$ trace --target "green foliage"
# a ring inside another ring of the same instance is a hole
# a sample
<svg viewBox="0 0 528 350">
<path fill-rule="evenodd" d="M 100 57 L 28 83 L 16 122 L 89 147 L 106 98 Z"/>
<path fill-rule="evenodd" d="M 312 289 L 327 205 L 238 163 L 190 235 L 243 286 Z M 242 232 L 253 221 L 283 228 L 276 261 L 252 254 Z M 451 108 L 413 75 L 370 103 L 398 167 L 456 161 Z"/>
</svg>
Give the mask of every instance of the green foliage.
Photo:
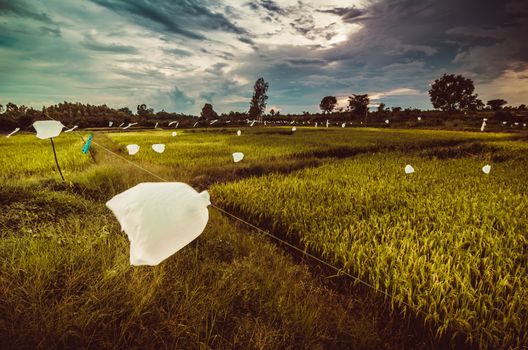
<svg viewBox="0 0 528 350">
<path fill-rule="evenodd" d="M 216 112 L 214 110 L 212 105 L 208 103 L 207 103 L 203 106 L 200 117 L 201 116 L 203 118 L 210 119 L 215 118 L 218 116 Z"/>
<path fill-rule="evenodd" d="M 369 100 L 368 94 L 353 94 L 351 97 L 350 95 L 348 99 L 349 105 L 349 109 L 354 112 L 355 115 L 360 117 L 364 117 L 366 122 L 366 117 L 368 110 L 368 105 L 370 102 L 370 98 Z"/>
<path fill-rule="evenodd" d="M 483 107 L 483 103 L 478 99 L 476 94 L 473 94 L 474 89 L 473 81 L 460 75 L 449 74 L 445 74 L 440 78 L 435 80 L 429 91 L 430 98 L 434 108 L 438 108 L 444 111 L 471 110 L 476 110 Z"/>
<path fill-rule="evenodd" d="M 266 102 L 268 98 L 267 93 L 268 87 L 269 89 L 269 85 L 261 76 L 255 83 L 253 96 L 251 100 L 249 112 L 249 116 L 252 118 L 260 119 L 265 110 L 266 106 Z"/>
<path fill-rule="evenodd" d="M 501 109 L 503 106 L 507 104 L 507 101 L 503 99 L 495 99 L 487 101 L 487 104 L 491 109 L 496 111 Z"/>
<path fill-rule="evenodd" d="M 335 96 L 325 96 L 321 101 L 319 107 L 320 105 L 320 109 L 325 113 L 330 113 L 335 107 L 337 103 L 337 100 Z"/>
</svg>

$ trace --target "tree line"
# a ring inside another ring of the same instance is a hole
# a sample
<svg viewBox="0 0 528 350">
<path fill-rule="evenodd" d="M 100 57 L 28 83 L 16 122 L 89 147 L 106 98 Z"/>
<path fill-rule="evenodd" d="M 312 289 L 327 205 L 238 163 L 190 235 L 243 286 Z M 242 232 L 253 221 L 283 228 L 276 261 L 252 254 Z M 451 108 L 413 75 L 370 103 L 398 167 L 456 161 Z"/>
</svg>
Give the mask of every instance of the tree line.
<svg viewBox="0 0 528 350">
<path fill-rule="evenodd" d="M 472 111 L 479 111 L 486 110 L 497 111 L 502 109 L 508 102 L 503 99 L 496 99 L 488 100 L 486 104 L 474 93 L 474 84 L 472 80 L 461 75 L 445 74 L 440 78 L 435 80 L 429 91 L 430 100 L 434 108 L 447 112 Z M 370 101 L 368 94 L 354 94 L 348 97 L 348 104 L 347 109 L 361 116 L 367 114 L 368 108 Z M 330 113 L 336 109 L 337 105 L 337 100 L 335 96 L 324 96 L 319 105 L 323 113 Z M 384 103 L 380 103 L 378 107 L 378 111 L 382 111 L 386 108 Z M 526 104 L 522 104 L 516 108 L 519 110 L 527 110 Z M 509 107 L 510 110 L 515 108 Z"/>
<path fill-rule="evenodd" d="M 104 105 L 95 105 L 76 103 L 64 102 L 37 110 L 24 106 L 18 106 L 9 102 L 6 106 L 0 105 L 0 129 L 7 130 L 17 127 L 27 128 L 36 120 L 44 118 L 57 119 L 69 125 L 77 125 L 81 127 L 107 127 L 111 121 L 116 125 L 138 122 L 143 126 L 153 126 L 159 122 L 174 120 L 182 121 L 182 126 L 196 123 L 196 117 L 192 115 L 162 111 L 156 112 L 145 104 L 138 104 L 135 113 L 127 107 L 116 109 Z M 512 111 L 528 111 L 526 105 L 522 104 L 516 108 L 505 106 L 507 101 L 499 98 L 490 100 L 485 103 L 474 92 L 475 88 L 472 80 L 461 75 L 445 74 L 440 78 L 436 79 L 429 90 L 430 101 L 435 109 L 445 112 L 443 117 L 461 112 L 496 111 L 499 117 L 509 119 Z M 199 117 L 204 120 L 227 119 L 240 122 L 249 119 L 263 122 L 264 117 L 275 119 L 283 117 L 279 111 L 272 110 L 265 114 L 268 95 L 269 83 L 261 77 L 256 80 L 253 89 L 253 93 L 247 112 L 233 112 L 217 114 L 211 103 L 205 103 Z M 351 118 L 366 124 L 372 112 L 369 111 L 370 99 L 368 94 L 352 94 L 348 98 L 348 106 L 339 108 L 336 96 L 324 96 L 318 105 L 322 113 L 289 114 L 284 117 L 292 118 L 296 116 L 305 117 L 330 117 L 341 120 Z M 387 109 L 384 103 L 380 103 L 374 116 L 382 117 L 388 115 L 402 117 L 423 113 L 417 109 L 394 107 Z"/>
</svg>

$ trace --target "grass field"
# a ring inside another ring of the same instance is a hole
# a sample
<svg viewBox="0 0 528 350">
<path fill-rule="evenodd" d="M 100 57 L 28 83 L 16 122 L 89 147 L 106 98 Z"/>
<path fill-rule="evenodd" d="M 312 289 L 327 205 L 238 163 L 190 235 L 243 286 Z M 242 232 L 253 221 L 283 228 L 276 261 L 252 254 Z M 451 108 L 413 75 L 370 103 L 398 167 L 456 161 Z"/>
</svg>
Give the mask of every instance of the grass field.
<svg viewBox="0 0 528 350">
<path fill-rule="evenodd" d="M 299 128 L 293 135 L 288 128 L 246 128 L 238 138 L 233 128 L 214 131 L 182 130 L 173 138 L 168 131 L 95 133 L 93 150 L 96 162 L 80 152 L 82 142 L 77 134 L 63 134 L 56 140 L 57 154 L 67 181 L 59 182 L 49 142 L 27 135 L 0 139 L 0 164 L 2 184 L 0 191 L 0 345 L 4 348 L 108 347 L 147 348 L 364 348 L 375 349 L 464 347 L 465 340 L 482 349 L 527 345 L 528 294 L 526 229 L 528 222 L 526 136 L 506 134 L 367 129 Z M 140 182 L 156 180 L 152 176 L 100 148 L 97 143 L 166 179 L 190 183 L 197 188 L 208 188 L 215 203 L 362 278 L 394 297 L 394 301 L 352 286 L 336 287 L 320 271 L 293 258 L 258 234 L 231 221 L 210 208 L 211 220 L 202 236 L 159 266 L 135 268 L 128 265 L 128 241 L 103 203 L 116 194 Z M 136 156 L 127 155 L 125 145 L 136 142 L 142 148 Z M 166 143 L 166 151 L 160 155 L 149 149 L 152 143 Z M 231 152 L 245 152 L 242 163 L 232 163 Z M 409 162 L 417 172 L 406 176 L 402 169 Z M 480 169 L 486 163 L 493 165 L 490 175 L 483 174 Z M 393 308 L 407 315 L 389 312 Z"/>
</svg>

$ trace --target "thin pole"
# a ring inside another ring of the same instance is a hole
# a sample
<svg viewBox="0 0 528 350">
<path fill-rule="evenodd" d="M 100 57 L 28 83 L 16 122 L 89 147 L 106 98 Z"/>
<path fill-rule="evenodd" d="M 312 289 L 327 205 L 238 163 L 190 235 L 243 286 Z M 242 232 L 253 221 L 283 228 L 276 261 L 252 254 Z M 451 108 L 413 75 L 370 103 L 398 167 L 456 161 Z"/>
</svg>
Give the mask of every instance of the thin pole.
<svg viewBox="0 0 528 350">
<path fill-rule="evenodd" d="M 52 144 L 53 152 L 57 168 L 63 181 L 65 181 L 65 180 L 60 168 L 56 154 L 56 153 L 54 145 L 53 138 L 50 138 L 51 144 Z"/>
</svg>

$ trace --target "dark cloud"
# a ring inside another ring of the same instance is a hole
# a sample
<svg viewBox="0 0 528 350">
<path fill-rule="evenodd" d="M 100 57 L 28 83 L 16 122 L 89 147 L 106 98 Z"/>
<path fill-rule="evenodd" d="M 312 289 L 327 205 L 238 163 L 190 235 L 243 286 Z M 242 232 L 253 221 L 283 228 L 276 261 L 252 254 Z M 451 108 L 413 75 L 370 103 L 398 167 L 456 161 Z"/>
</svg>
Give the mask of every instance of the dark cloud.
<svg viewBox="0 0 528 350">
<path fill-rule="evenodd" d="M 183 49 L 176 48 L 172 48 L 170 49 L 163 49 L 164 52 L 170 55 L 174 55 L 182 57 L 188 57 L 193 55 L 191 52 Z"/>
<path fill-rule="evenodd" d="M 258 51 L 259 49 L 258 45 L 249 37 L 247 36 L 242 36 L 244 37 L 239 37 L 238 40 L 243 43 L 250 45 L 253 49 L 253 50 Z"/>
<path fill-rule="evenodd" d="M 41 27 L 40 28 L 41 32 L 43 35 L 47 35 L 55 37 L 61 37 L 61 32 L 60 28 L 56 27 L 57 28 L 52 28 L 44 26 L 43 26 Z"/>
<path fill-rule="evenodd" d="M 261 0 L 259 3 L 260 5 L 268 11 L 274 13 L 276 13 L 280 15 L 284 15 L 288 12 L 286 10 L 280 7 L 277 3 L 272 0 Z"/>
<path fill-rule="evenodd" d="M 87 35 L 81 43 L 82 46 L 88 49 L 96 51 L 116 53 L 129 54 L 134 54 L 138 52 L 138 51 L 135 47 L 127 45 L 123 45 L 114 43 L 103 43 L 99 41 L 88 35 Z"/>
<path fill-rule="evenodd" d="M 296 30 L 298 32 L 304 35 L 305 36 L 309 36 L 309 33 L 315 29 L 315 21 L 313 16 L 309 14 L 303 14 L 290 23 L 290 26 Z"/>
<path fill-rule="evenodd" d="M 225 63 L 216 63 L 205 70 L 206 72 L 217 75 L 222 73 L 223 68 L 228 67 L 229 65 Z"/>
<path fill-rule="evenodd" d="M 326 64 L 328 63 L 324 60 L 319 58 L 285 58 L 285 61 L 292 65 L 298 66 L 309 65 L 317 65 L 321 66 Z"/>
<path fill-rule="evenodd" d="M 528 30 L 525 11 L 520 10 L 518 2 L 495 0 L 467 0 L 463 1 L 453 0 L 433 1 L 398 0 L 390 1 L 377 1 L 362 11 L 362 29 L 351 37 L 349 42 L 331 50 L 328 57 L 338 60 L 351 60 L 366 63 L 365 70 L 373 71 L 380 67 L 409 60 L 422 59 L 433 75 L 441 71 L 476 71 L 481 79 L 494 79 L 509 65 L 518 60 L 525 60 L 524 56 L 528 55 L 528 42 L 524 39 Z M 343 16 L 348 12 L 346 8 L 337 8 L 324 11 Z M 472 52 L 479 52 L 481 57 L 476 57 Z M 422 75 L 423 80 L 431 78 Z M 517 4 L 512 11 L 512 3 Z M 524 9 L 528 7 L 525 2 Z"/>
<path fill-rule="evenodd" d="M 41 12 L 33 6 L 21 0 L 0 0 L 0 15 L 13 16 L 29 18 L 43 23 L 50 24 L 56 24 L 45 12 Z"/>
<path fill-rule="evenodd" d="M 245 30 L 230 22 L 224 15 L 210 11 L 206 6 L 202 6 L 198 2 L 192 1 L 178 1 L 160 0 L 156 1 L 138 0 L 90 0 L 93 2 L 123 15 L 130 16 L 140 24 L 155 30 L 163 29 L 173 34 L 176 34 L 190 39 L 201 40 L 205 40 L 206 36 L 197 31 L 207 31 L 212 30 L 229 32 L 237 34 L 246 34 Z"/>
<path fill-rule="evenodd" d="M 336 8 L 324 10 L 318 10 L 318 12 L 325 13 L 329 13 L 337 15 L 341 17 L 346 22 L 353 22 L 357 21 L 357 19 L 365 14 L 365 11 L 359 9 L 355 7 L 338 7 Z"/>
<path fill-rule="evenodd" d="M 308 14 L 304 14 L 299 17 L 293 20 L 290 25 L 293 29 L 307 38 L 312 40 L 316 40 L 322 38 L 329 40 L 333 38 L 336 34 L 334 28 L 336 24 L 335 22 L 323 27 L 317 27 L 315 19 L 312 15 Z"/>
<path fill-rule="evenodd" d="M 324 95 L 348 96 L 353 93 L 369 93 L 379 95 L 387 105 L 430 107 L 427 92 L 429 82 L 445 73 L 462 74 L 475 80 L 477 92 L 484 98 L 505 97 L 493 94 L 507 86 L 518 87 L 528 72 L 528 1 L 522 0 L 369 0 L 357 7 L 345 2 L 333 8 L 314 0 L 303 0 L 287 6 L 280 0 L 255 0 L 241 4 L 225 0 L 93 0 L 51 0 L 47 2 L 23 0 L 0 0 L 0 50 L 2 79 L 0 94 L 20 98 L 20 103 L 89 99 L 102 103 L 132 103 L 133 108 L 139 99 L 158 109 L 198 113 L 204 102 L 212 102 L 218 111 L 247 109 L 254 80 L 262 76 L 270 83 L 269 104 L 279 106 L 283 112 L 317 110 L 319 102 Z M 521 88 L 516 100 L 528 99 Z"/>
<path fill-rule="evenodd" d="M 7 48 L 12 47 L 16 47 L 16 46 L 18 43 L 17 39 L 7 35 L 0 33 L 0 47 L 5 47 Z"/>
</svg>

